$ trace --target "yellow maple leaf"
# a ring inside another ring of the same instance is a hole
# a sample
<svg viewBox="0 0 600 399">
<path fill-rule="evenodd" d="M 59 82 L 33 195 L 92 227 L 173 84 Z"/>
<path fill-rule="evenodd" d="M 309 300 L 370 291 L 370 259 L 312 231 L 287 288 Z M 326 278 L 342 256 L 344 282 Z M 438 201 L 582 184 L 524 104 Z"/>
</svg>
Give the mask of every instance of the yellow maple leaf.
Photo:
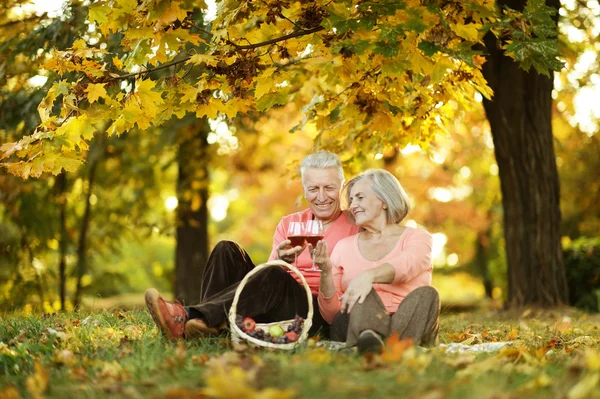
<svg viewBox="0 0 600 399">
<path fill-rule="evenodd" d="M 179 100 L 180 103 L 189 102 L 195 102 L 199 91 L 197 87 L 189 85 L 185 85 L 184 89 L 179 92 L 182 94 Z"/>
<path fill-rule="evenodd" d="M 427 58 L 422 55 L 419 50 L 415 49 L 416 50 L 412 51 L 409 57 L 409 61 L 411 65 L 411 69 L 419 73 L 424 73 L 422 74 L 428 75 L 432 74 L 434 68 L 434 64 Z"/>
<path fill-rule="evenodd" d="M 479 23 L 471 23 L 469 24 L 450 24 L 451 29 L 459 36 L 467 40 L 472 41 L 479 41 L 479 30 L 483 25 Z"/>
<path fill-rule="evenodd" d="M 161 104 L 165 102 L 164 101 L 161 96 L 161 93 L 151 90 L 156 86 L 156 82 L 149 79 L 148 80 L 144 80 L 136 82 L 136 91 L 135 95 L 140 101 L 142 106 L 148 106 L 155 103 Z"/>
<path fill-rule="evenodd" d="M 26 378 L 26 386 L 27 390 L 31 395 L 35 399 L 39 399 L 43 398 L 43 394 L 47 391 L 49 384 L 49 374 L 47 370 L 42 365 L 41 361 L 36 360 L 34 366 L 34 374 Z"/>
<path fill-rule="evenodd" d="M 186 10 L 180 8 L 182 2 L 175 1 L 170 4 L 170 7 L 165 10 L 160 16 L 158 20 L 158 25 L 165 27 L 178 20 L 182 21 L 186 18 L 187 14 Z"/>
<path fill-rule="evenodd" d="M 227 115 L 227 117 L 231 118 L 235 117 L 238 113 L 243 114 L 247 113 L 251 109 L 252 109 L 254 105 L 254 101 L 250 98 L 246 99 L 234 98 L 226 103 L 223 111 L 222 112 Z"/>
<path fill-rule="evenodd" d="M 108 96 L 106 91 L 105 88 L 106 83 L 102 83 L 98 84 L 88 84 L 87 88 L 85 90 L 88 94 L 88 100 L 90 104 L 95 102 L 100 98 L 107 98 Z"/>
<path fill-rule="evenodd" d="M 210 66 L 215 66 L 217 65 L 219 60 L 217 57 L 209 55 L 203 54 L 195 54 L 185 63 L 188 64 L 192 63 L 197 65 L 199 64 L 203 64 L 203 63 Z"/>
<path fill-rule="evenodd" d="M 66 143 L 63 147 L 65 149 L 74 150 L 77 146 L 82 150 L 86 150 L 90 147 L 85 140 L 90 140 L 93 136 L 96 130 L 93 124 L 90 120 L 87 115 L 84 114 L 77 117 L 72 117 L 55 130 L 54 136 L 64 136 Z"/>
<path fill-rule="evenodd" d="M 272 67 L 265 70 L 256 80 L 255 97 L 257 100 L 264 96 L 265 94 L 269 93 L 274 86 L 275 82 L 271 77 L 276 70 L 276 68 Z"/>
<path fill-rule="evenodd" d="M 206 116 L 214 120 L 218 115 L 219 112 L 225 112 L 226 108 L 224 104 L 219 100 L 211 99 L 209 103 L 200 105 L 196 109 L 196 116 L 200 118 L 201 117 Z"/>
<path fill-rule="evenodd" d="M 114 65 L 118 70 L 122 70 L 123 68 L 123 61 L 117 57 L 115 55 L 112 60 Z"/>
</svg>

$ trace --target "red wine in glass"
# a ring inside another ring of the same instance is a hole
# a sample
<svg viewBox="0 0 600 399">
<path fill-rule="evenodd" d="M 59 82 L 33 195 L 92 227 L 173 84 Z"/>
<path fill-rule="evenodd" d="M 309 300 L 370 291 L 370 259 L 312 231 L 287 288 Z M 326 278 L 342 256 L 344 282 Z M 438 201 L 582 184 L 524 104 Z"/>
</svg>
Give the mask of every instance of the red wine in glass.
<svg viewBox="0 0 600 399">
<path fill-rule="evenodd" d="M 306 227 L 305 231 L 306 237 L 306 241 L 312 245 L 313 249 L 312 260 L 312 264 L 311 271 L 321 271 L 316 265 L 314 259 L 314 254 L 315 248 L 319 240 L 322 240 L 324 237 L 324 233 L 323 224 L 321 220 L 314 219 L 306 222 Z"/>
<path fill-rule="evenodd" d="M 292 221 L 289 225 L 287 231 L 287 239 L 291 241 L 291 245 L 294 247 L 300 245 L 300 246 L 304 244 L 305 236 L 304 238 L 305 227 L 303 222 L 299 221 Z M 297 254 L 294 254 L 294 264 L 297 268 Z"/>
<path fill-rule="evenodd" d="M 317 246 L 318 241 L 323 240 L 324 236 L 322 235 L 314 235 L 310 236 L 306 236 L 306 241 L 313 246 L 313 248 Z"/>
<path fill-rule="evenodd" d="M 306 237 L 302 235 L 298 235 L 296 236 L 288 236 L 287 239 L 291 241 L 291 245 L 292 247 L 305 245 L 304 244 Z"/>
</svg>

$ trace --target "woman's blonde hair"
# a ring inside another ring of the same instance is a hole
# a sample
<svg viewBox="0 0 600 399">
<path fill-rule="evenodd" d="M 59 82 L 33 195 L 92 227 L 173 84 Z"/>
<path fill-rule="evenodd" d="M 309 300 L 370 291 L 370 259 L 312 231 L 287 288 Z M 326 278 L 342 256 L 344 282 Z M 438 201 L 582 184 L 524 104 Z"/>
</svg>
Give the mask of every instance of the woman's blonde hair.
<svg viewBox="0 0 600 399">
<path fill-rule="evenodd" d="M 359 181 L 367 178 L 373 182 L 371 188 L 376 197 L 380 199 L 386 206 L 386 217 L 388 224 L 398 224 L 406 217 L 410 210 L 410 205 L 409 198 L 407 194 L 396 177 L 386 170 L 382 169 L 371 169 L 353 178 L 345 185 L 343 190 L 345 194 L 343 196 L 347 202 L 344 206 L 349 207 L 350 203 L 350 192 L 353 186 Z"/>
</svg>

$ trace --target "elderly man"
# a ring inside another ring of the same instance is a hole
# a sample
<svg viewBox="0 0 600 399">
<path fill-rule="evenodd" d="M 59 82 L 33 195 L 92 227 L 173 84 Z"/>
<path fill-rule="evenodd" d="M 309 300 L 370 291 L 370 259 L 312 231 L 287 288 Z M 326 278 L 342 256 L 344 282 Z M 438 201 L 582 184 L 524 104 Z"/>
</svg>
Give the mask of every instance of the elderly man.
<svg viewBox="0 0 600 399">
<path fill-rule="evenodd" d="M 172 340 L 184 338 L 189 339 L 217 333 L 226 326 L 227 315 L 239 283 L 254 266 L 248 254 L 234 242 L 222 241 L 216 245 L 208 260 L 203 277 L 200 303 L 186 308 L 178 303 L 165 301 L 155 288 L 146 290 L 145 298 L 148 309 L 158 327 L 164 336 Z M 305 156 L 301 164 L 302 185 L 309 208 L 282 218 L 275 231 L 272 251 L 269 260 L 280 259 L 290 263 L 297 259 L 298 268 L 305 278 L 313 294 L 313 305 L 317 306 L 320 272 L 311 270 L 312 259 L 304 245 L 292 247 L 286 233 L 291 221 L 319 220 L 323 223 L 324 239 L 331 251 L 340 239 L 358 233 L 359 229 L 347 217 L 340 207 L 340 193 L 344 180 L 343 170 L 338 155 L 322 151 Z M 269 322 L 293 318 L 296 314 L 305 315 L 309 309 L 305 291 L 296 275 L 278 267 L 270 267 L 253 276 L 246 285 L 237 306 L 238 313 L 253 318 L 259 322 Z M 311 333 L 329 327 L 319 313 L 315 312 Z"/>
</svg>

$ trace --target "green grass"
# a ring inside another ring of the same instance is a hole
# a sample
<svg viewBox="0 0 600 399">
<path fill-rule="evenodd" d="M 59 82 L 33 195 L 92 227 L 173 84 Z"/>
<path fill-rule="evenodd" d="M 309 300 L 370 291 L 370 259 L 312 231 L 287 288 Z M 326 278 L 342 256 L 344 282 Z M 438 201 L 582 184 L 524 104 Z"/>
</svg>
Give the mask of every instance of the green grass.
<svg viewBox="0 0 600 399">
<path fill-rule="evenodd" d="M 146 397 L 201 398 L 205 397 L 242 398 L 346 398 L 355 396 L 374 398 L 564 398 L 600 398 L 600 316 L 564 309 L 551 311 L 499 312 L 495 311 L 454 314 L 442 314 L 440 340 L 442 344 L 462 342 L 472 345 L 484 342 L 511 341 L 513 346 L 491 353 L 446 353 L 444 346 L 428 350 L 411 347 L 405 348 L 403 343 L 391 342 L 382 356 L 363 357 L 350 353 L 328 351 L 312 343 L 291 353 L 231 347 L 226 336 L 175 345 L 159 337 L 150 317 L 145 310 L 88 312 L 26 316 L 5 313 L 0 320 L 0 398 L 23 397 L 71 398 Z"/>
</svg>

